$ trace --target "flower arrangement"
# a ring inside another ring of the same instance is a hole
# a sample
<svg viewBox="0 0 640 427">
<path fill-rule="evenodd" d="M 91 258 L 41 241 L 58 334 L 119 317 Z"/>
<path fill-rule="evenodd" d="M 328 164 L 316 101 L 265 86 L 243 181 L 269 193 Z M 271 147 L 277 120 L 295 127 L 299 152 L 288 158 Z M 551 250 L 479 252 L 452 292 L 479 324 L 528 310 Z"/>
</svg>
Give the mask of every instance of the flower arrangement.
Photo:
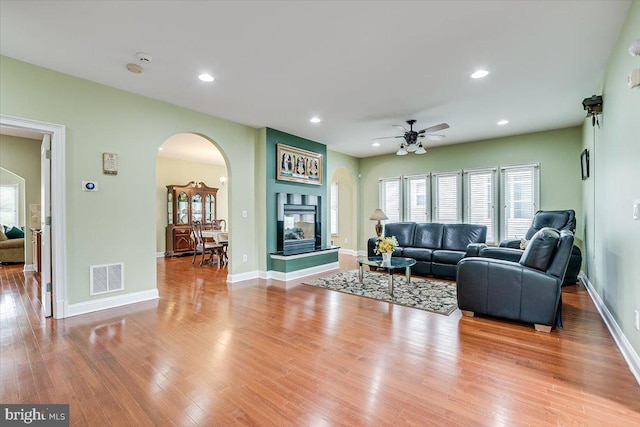
<svg viewBox="0 0 640 427">
<path fill-rule="evenodd" d="M 395 236 L 389 237 L 382 237 L 377 241 L 375 245 L 374 252 L 376 255 L 380 255 L 384 253 L 392 253 L 398 244 L 398 242 Z"/>
</svg>

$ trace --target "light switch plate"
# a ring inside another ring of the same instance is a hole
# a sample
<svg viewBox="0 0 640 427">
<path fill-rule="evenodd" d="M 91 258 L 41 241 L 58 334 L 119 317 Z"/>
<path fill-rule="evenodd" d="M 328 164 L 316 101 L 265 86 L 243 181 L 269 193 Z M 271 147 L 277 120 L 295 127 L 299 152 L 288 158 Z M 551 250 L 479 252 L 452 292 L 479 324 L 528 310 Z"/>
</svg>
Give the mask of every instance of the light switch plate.
<svg viewBox="0 0 640 427">
<path fill-rule="evenodd" d="M 635 202 L 633 206 L 633 219 L 636 220 L 640 220 L 640 202 Z"/>
</svg>

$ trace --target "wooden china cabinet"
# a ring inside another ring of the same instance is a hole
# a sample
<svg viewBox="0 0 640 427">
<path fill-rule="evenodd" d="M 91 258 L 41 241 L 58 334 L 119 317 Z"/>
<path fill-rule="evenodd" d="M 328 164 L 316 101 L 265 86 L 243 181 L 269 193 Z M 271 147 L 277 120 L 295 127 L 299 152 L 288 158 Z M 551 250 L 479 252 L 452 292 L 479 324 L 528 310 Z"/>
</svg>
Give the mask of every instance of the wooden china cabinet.
<svg viewBox="0 0 640 427">
<path fill-rule="evenodd" d="M 202 221 L 202 229 L 211 229 L 213 222 L 217 220 L 216 211 L 216 199 L 218 188 L 208 187 L 205 183 L 192 181 L 185 185 L 167 185 L 167 204 L 168 224 L 166 230 L 166 249 L 165 256 L 169 257 L 189 253 L 194 250 L 193 242 L 190 236 L 192 221 Z"/>
</svg>

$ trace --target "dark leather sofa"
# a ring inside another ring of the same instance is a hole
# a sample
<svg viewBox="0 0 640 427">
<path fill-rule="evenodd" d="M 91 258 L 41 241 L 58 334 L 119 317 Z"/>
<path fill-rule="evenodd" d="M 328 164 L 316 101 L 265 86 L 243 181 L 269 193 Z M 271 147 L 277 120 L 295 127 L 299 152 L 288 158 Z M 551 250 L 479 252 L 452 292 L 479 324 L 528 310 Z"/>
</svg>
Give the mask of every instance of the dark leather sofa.
<svg viewBox="0 0 640 427">
<path fill-rule="evenodd" d="M 530 240 L 534 234 L 543 228 L 550 227 L 560 231 L 565 230 L 575 233 L 576 224 L 575 211 L 571 210 L 544 211 L 539 210 L 534 216 L 531 226 L 524 237 L 525 240 Z M 500 242 L 499 247 L 493 247 L 481 248 L 479 253 L 481 257 L 485 257 L 505 260 L 515 262 L 519 262 L 524 250 L 520 249 L 521 239 L 513 239 Z M 574 245 L 572 249 L 569 264 L 564 278 L 563 285 L 573 285 L 577 283 L 582 261 L 582 255 L 579 247 Z"/>
<path fill-rule="evenodd" d="M 550 228 L 543 228 L 532 237 L 527 248 L 523 251 L 519 262 L 514 262 L 489 258 L 474 257 L 461 260 L 457 267 L 457 293 L 458 305 L 465 316 L 472 316 L 477 313 L 500 317 L 535 324 L 536 330 L 549 332 L 555 323 L 561 327 L 561 288 L 571 254 L 574 237 L 570 231 L 560 231 Z"/>
<path fill-rule="evenodd" d="M 399 256 L 412 258 L 416 260 L 416 264 L 411 269 L 413 274 L 424 276 L 431 275 L 444 278 L 455 279 L 456 275 L 456 266 L 459 261 L 466 256 L 478 256 L 479 249 L 485 246 L 487 229 L 485 225 L 465 224 L 451 224 L 403 222 L 386 224 L 384 231 L 384 236 L 395 236 L 399 244 L 392 256 Z M 368 242 L 368 256 L 375 256 L 374 249 L 377 238 L 371 238 Z"/>
</svg>

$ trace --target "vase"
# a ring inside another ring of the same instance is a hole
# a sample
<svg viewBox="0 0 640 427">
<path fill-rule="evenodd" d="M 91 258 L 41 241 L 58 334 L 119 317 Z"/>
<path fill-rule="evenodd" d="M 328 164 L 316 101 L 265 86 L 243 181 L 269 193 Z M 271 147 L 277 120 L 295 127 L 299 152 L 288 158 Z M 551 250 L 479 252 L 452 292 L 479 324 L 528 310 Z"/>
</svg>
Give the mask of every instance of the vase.
<svg viewBox="0 0 640 427">
<path fill-rule="evenodd" d="M 382 262 L 385 263 L 390 263 L 391 259 L 392 253 L 382 253 Z"/>
</svg>

